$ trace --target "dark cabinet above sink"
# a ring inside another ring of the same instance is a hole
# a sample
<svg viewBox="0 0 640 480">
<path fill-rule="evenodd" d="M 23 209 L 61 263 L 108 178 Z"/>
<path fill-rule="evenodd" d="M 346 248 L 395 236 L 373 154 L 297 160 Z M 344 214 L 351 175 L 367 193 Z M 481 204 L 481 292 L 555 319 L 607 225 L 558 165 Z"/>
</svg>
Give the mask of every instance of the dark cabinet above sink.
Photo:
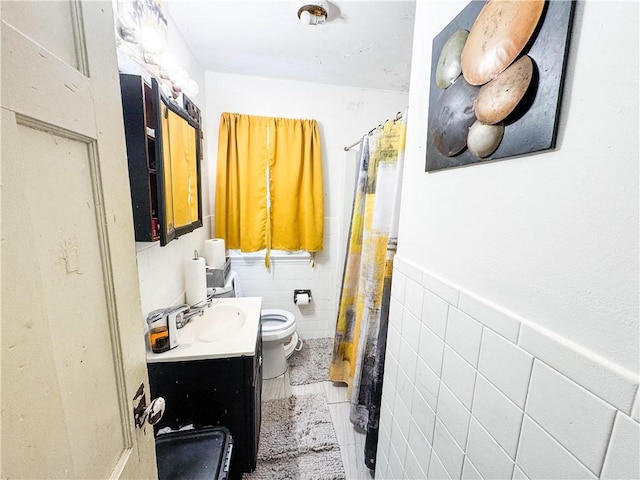
<svg viewBox="0 0 640 480">
<path fill-rule="evenodd" d="M 140 75 L 120 74 L 120 80 L 135 234 L 136 241 L 145 242 L 160 241 L 161 246 L 180 236 L 202 226 L 201 157 L 201 141 L 200 112 L 188 98 L 184 97 L 185 109 L 178 105 L 173 99 L 163 95 L 157 81 L 153 78 L 149 83 Z"/>
</svg>

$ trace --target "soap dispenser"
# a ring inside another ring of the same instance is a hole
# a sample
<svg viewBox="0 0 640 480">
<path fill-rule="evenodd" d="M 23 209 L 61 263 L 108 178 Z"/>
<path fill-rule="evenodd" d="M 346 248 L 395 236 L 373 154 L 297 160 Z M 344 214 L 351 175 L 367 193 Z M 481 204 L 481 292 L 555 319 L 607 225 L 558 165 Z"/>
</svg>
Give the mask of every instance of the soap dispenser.
<svg viewBox="0 0 640 480">
<path fill-rule="evenodd" d="M 171 307 L 167 310 L 167 323 L 169 335 L 169 349 L 175 348 L 178 344 L 177 339 L 177 331 L 178 321 L 182 322 L 182 317 L 185 312 L 189 310 L 190 306 L 186 304 L 182 304 L 177 306 Z"/>
<path fill-rule="evenodd" d="M 177 322 L 180 316 L 190 308 L 185 303 L 177 306 L 156 310 L 149 313 L 147 317 L 147 321 L 149 328 L 149 341 L 151 349 L 154 353 L 162 353 L 174 348 L 178 345 L 177 338 Z"/>
</svg>

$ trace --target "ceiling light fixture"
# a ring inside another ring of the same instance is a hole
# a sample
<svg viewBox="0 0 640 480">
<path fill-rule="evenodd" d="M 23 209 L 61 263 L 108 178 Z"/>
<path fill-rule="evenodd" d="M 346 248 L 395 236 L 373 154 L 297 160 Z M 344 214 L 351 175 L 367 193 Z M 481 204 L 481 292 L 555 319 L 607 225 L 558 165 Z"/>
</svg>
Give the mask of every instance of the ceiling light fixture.
<svg viewBox="0 0 640 480">
<path fill-rule="evenodd" d="M 304 25 L 321 25 L 325 23 L 328 15 L 329 6 L 327 0 L 315 0 L 312 2 L 309 0 L 298 1 L 298 8 L 297 15 L 300 21 Z"/>
<path fill-rule="evenodd" d="M 190 96 L 197 96 L 199 89 L 198 84 L 190 78 L 187 71 L 180 67 L 177 59 L 165 49 L 165 34 L 163 29 L 152 23 L 141 24 L 132 20 L 126 15 L 121 15 L 116 12 L 116 34 L 122 41 L 118 43 L 118 48 L 123 48 L 123 52 L 132 58 L 152 76 L 156 77 L 162 86 L 163 95 L 176 98 L 183 92 Z"/>
<path fill-rule="evenodd" d="M 153 54 L 161 52 L 163 48 L 163 39 L 160 33 L 154 28 L 149 26 L 145 26 L 137 31 L 137 40 L 144 53 L 149 53 Z"/>
</svg>

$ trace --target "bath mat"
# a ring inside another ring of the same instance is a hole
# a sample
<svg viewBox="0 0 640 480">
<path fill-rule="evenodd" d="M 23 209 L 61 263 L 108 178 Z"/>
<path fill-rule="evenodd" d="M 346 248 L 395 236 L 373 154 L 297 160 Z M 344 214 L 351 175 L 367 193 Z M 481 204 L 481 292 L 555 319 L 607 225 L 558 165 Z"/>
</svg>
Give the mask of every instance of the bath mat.
<svg viewBox="0 0 640 480">
<path fill-rule="evenodd" d="M 266 401 L 262 403 L 262 419 L 256 471 L 244 475 L 243 480 L 297 479 L 304 480 L 342 480 L 346 478 L 339 447 L 325 396 L 324 394 L 310 394 Z"/>
<path fill-rule="evenodd" d="M 328 373 L 331 360 L 333 345 L 333 338 L 320 338 L 303 340 L 304 345 L 301 351 L 294 351 L 288 360 L 289 366 L 289 376 L 291 385 L 300 385 L 328 381 Z"/>
</svg>

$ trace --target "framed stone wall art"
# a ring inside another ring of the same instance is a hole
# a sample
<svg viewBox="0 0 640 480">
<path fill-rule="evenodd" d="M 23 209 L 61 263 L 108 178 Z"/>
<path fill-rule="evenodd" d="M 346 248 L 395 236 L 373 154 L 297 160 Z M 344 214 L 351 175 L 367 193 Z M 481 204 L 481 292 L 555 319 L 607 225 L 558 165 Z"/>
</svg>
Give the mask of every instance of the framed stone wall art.
<svg viewBox="0 0 640 480">
<path fill-rule="evenodd" d="M 564 76 L 575 5 L 575 1 L 513 0 L 489 0 L 485 1 L 473 1 L 458 14 L 433 40 L 429 98 L 426 167 L 427 172 L 499 159 L 555 148 Z"/>
</svg>

